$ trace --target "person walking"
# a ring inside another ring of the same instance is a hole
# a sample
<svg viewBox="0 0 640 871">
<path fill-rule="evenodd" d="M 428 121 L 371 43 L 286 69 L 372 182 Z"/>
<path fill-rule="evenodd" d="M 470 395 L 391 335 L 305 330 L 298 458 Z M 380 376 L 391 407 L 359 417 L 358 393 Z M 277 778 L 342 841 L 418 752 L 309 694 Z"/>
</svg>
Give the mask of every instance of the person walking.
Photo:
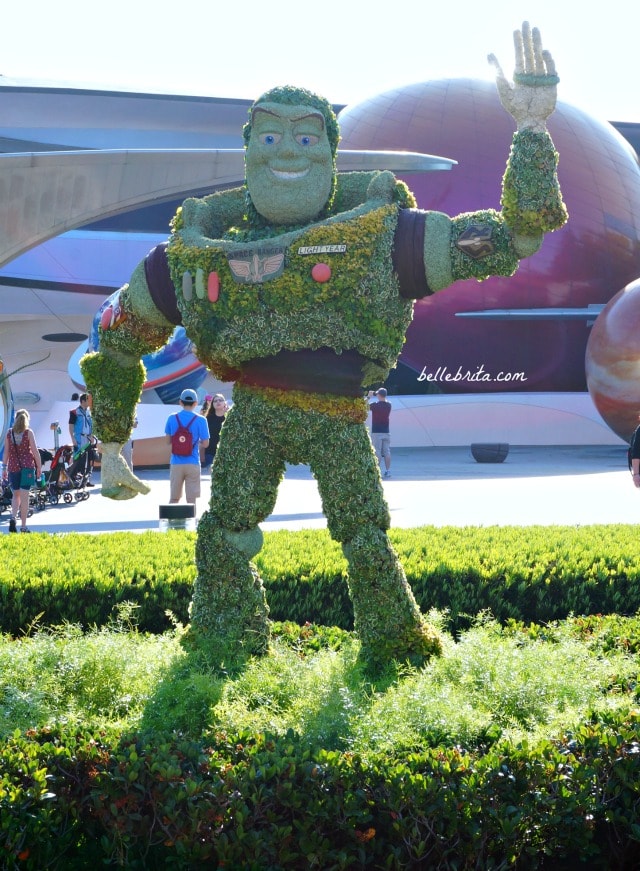
<svg viewBox="0 0 640 871">
<path fill-rule="evenodd" d="M 199 413 L 203 415 L 207 420 L 208 424 L 208 415 L 213 413 L 213 395 L 207 393 L 202 403 Z M 205 450 L 203 447 L 201 450 L 201 459 L 202 469 L 204 472 L 211 461 L 209 457 L 209 464 L 207 461 L 207 456 L 209 451 L 209 447 Z M 209 436 L 211 440 L 211 432 L 209 429 Z"/>
<path fill-rule="evenodd" d="M 376 397 L 376 401 L 368 403 L 371 414 L 371 435 L 372 443 L 380 461 L 381 469 L 384 462 L 383 478 L 391 478 L 390 422 L 391 404 L 387 398 L 387 389 L 381 387 L 374 393 L 369 390 L 368 398 Z"/>
<path fill-rule="evenodd" d="M 86 446 L 90 444 L 93 430 L 93 423 L 89 401 L 89 396 L 86 392 L 79 395 L 79 405 L 70 411 L 69 422 L 69 432 L 72 443 L 74 447 L 74 453 Z"/>
<path fill-rule="evenodd" d="M 200 448 L 209 446 L 209 432 L 206 418 L 194 410 L 197 402 L 196 390 L 184 389 L 180 397 L 181 411 L 170 415 L 165 426 L 166 441 L 171 447 L 170 470 L 170 504 L 179 503 L 184 492 L 187 502 L 195 505 L 200 493 L 201 470 L 200 461 Z"/>
<path fill-rule="evenodd" d="M 22 533 L 28 533 L 27 522 L 29 507 L 29 494 L 31 488 L 42 475 L 41 460 L 33 431 L 29 428 L 30 416 L 26 409 L 20 409 L 16 412 L 13 425 L 6 433 L 4 455 L 6 459 L 3 475 L 7 478 L 13 494 L 9 524 L 9 533 L 17 532 L 16 519 L 20 517 Z"/>
<path fill-rule="evenodd" d="M 633 484 L 636 488 L 640 488 L 640 423 L 638 423 L 631 437 L 627 453 L 628 463 L 629 470 L 631 474 Z M 638 420 L 640 420 L 639 414 Z"/>
<path fill-rule="evenodd" d="M 208 404 L 203 405 L 202 413 L 205 415 L 209 430 L 209 443 L 204 452 L 204 460 L 203 467 L 208 468 L 213 463 L 218 445 L 222 425 L 229 407 L 227 402 L 223 394 L 218 393 L 211 397 Z"/>
<path fill-rule="evenodd" d="M 121 454 L 131 471 L 133 472 L 133 450 L 134 440 L 132 436 L 122 447 Z M 138 424 L 138 418 L 136 414 L 133 424 L 133 430 L 137 428 Z M 133 437 L 133 431 L 132 432 Z"/>
<path fill-rule="evenodd" d="M 89 394 L 85 392 L 78 396 L 79 405 L 70 411 L 69 420 L 69 432 L 73 447 L 73 458 L 74 464 L 82 455 L 82 463 L 76 468 L 81 469 L 87 487 L 93 487 L 94 483 L 90 479 L 96 454 L 94 449 L 95 441 L 93 437 L 93 421 L 91 413 Z"/>
</svg>

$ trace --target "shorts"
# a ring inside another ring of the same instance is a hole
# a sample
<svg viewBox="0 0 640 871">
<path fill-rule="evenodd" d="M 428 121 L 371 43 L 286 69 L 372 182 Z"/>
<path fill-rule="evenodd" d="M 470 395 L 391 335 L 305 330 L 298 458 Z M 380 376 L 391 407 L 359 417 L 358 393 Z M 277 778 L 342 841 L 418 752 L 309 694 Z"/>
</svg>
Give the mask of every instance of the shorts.
<svg viewBox="0 0 640 871">
<path fill-rule="evenodd" d="M 372 443 L 375 450 L 382 458 L 390 456 L 390 433 L 372 433 L 371 436 Z"/>
<path fill-rule="evenodd" d="M 170 502 L 175 503 L 181 500 L 184 487 L 187 503 L 194 503 L 201 493 L 201 470 L 199 464 L 191 463 L 170 463 Z"/>
<path fill-rule="evenodd" d="M 13 493 L 17 493 L 21 489 L 20 485 L 21 481 L 21 469 L 16 472 L 8 472 L 8 482 L 11 489 Z M 29 492 L 29 488 L 25 488 L 25 492 Z"/>
</svg>

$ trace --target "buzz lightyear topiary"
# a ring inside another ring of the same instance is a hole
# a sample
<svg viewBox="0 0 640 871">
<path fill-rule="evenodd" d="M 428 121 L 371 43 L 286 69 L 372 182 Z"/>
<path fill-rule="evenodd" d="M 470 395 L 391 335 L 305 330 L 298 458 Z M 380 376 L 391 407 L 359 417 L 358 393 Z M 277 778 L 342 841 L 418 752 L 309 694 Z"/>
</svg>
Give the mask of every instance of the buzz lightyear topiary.
<svg viewBox="0 0 640 871">
<path fill-rule="evenodd" d="M 152 250 L 121 291 L 118 305 L 101 330 L 99 352 L 85 356 L 80 364 L 93 399 L 95 429 L 103 442 L 102 493 L 114 499 L 129 498 L 146 489 L 120 457 L 120 446 L 128 440 L 144 374 L 139 358 L 163 345 L 177 324 L 183 324 L 202 362 L 221 380 L 234 380 L 233 406 L 226 417 L 212 471 L 211 502 L 199 523 L 196 547 L 197 578 L 192 599 L 189 636 L 213 653 L 262 654 L 268 650 L 270 631 L 264 587 L 252 560 L 263 544 L 259 525 L 273 510 L 286 462 L 309 464 L 317 482 L 331 536 L 341 543 L 348 563 L 348 583 L 364 662 L 375 669 L 395 657 L 418 664 L 441 650 L 441 638 L 420 612 L 386 532 L 391 522 L 366 425 L 365 386 L 383 381 L 397 361 L 412 315 L 414 300 L 444 289 L 458 279 L 514 274 L 520 259 L 537 251 L 545 233 L 563 225 L 567 217 L 557 181 L 557 156 L 544 122 L 555 106 L 557 78 L 552 56 L 542 48 L 539 32 L 526 23 L 515 33 L 516 71 L 511 84 L 495 60 L 500 97 L 517 124 L 503 182 L 502 211 L 484 210 L 454 217 L 418 209 L 410 191 L 388 171 L 337 174 L 335 161 L 340 132 L 329 102 L 301 88 L 279 87 L 266 92 L 252 105 L 244 131 L 246 180 L 243 187 L 185 201 L 175 217 L 169 242 Z"/>
</svg>

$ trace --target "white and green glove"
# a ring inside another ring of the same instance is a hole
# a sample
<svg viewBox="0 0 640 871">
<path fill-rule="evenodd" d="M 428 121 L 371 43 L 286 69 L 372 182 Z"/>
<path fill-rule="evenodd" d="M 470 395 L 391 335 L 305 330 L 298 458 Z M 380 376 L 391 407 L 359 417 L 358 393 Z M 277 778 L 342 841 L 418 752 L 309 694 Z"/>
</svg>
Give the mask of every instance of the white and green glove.
<svg viewBox="0 0 640 871">
<path fill-rule="evenodd" d="M 546 120 L 555 108 L 557 97 L 557 85 L 559 80 L 553 58 L 550 52 L 542 49 L 541 35 L 537 28 L 531 28 L 528 22 L 523 22 L 522 29 L 514 31 L 515 56 L 515 69 L 512 83 L 507 80 L 494 54 L 489 55 L 488 60 L 496 68 L 497 76 L 496 83 L 502 105 L 512 116 L 516 122 L 518 130 L 531 130 L 542 132 L 546 130 Z"/>
<path fill-rule="evenodd" d="M 124 500 L 133 498 L 140 493 L 145 494 L 150 493 L 150 487 L 134 475 L 120 453 L 122 445 L 113 442 L 109 443 L 102 443 L 99 448 L 101 455 L 101 492 L 103 496 L 117 500 Z"/>
</svg>

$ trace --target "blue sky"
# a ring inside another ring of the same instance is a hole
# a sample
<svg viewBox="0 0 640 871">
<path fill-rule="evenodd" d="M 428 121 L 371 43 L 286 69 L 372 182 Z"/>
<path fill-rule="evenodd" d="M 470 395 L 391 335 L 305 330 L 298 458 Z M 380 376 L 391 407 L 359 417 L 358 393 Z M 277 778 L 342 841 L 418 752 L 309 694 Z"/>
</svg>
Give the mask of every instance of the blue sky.
<svg viewBox="0 0 640 871">
<path fill-rule="evenodd" d="M 336 103 L 350 103 L 403 84 L 453 76 L 492 77 L 486 55 L 495 52 L 506 72 L 513 69 L 512 31 L 526 19 L 541 29 L 544 44 L 554 55 L 560 76 L 559 98 L 574 104 L 603 120 L 640 122 L 640 44 L 640 4 L 635 0 L 610 0 L 593 8 L 575 0 L 495 0 L 484 4 L 469 0 L 441 3 L 418 0 L 394 0 L 386 5 L 358 0 L 270 0 L 228 0 L 183 0 L 176 2 L 137 0 L 109 0 L 99 5 L 73 0 L 32 0 L 28 3 L 9 3 L 2 16 L 3 45 L 0 57 L 0 73 L 8 79 L 35 79 L 103 87 L 253 99 L 272 85 L 295 84 L 313 89 Z"/>
</svg>

